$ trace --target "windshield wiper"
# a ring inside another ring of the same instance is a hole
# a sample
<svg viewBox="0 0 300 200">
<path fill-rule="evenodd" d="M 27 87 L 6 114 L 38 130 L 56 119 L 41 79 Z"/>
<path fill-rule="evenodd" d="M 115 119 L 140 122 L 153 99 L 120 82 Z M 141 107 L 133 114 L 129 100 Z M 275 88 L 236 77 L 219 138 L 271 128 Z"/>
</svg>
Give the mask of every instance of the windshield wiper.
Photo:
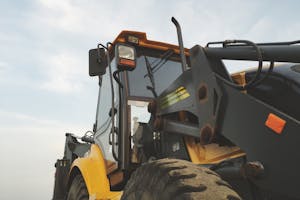
<svg viewBox="0 0 300 200">
<path fill-rule="evenodd" d="M 152 69 L 151 65 L 149 61 L 146 56 L 144 56 L 147 70 L 147 74 L 149 78 L 152 85 L 152 87 L 150 86 L 145 87 L 152 92 L 155 98 L 157 97 L 157 94 L 155 90 L 155 83 Z M 144 78 L 146 76 L 145 74 Z"/>
<path fill-rule="evenodd" d="M 174 51 L 171 49 L 170 49 L 166 51 L 159 60 L 159 62 L 154 65 L 153 64 L 158 60 L 156 60 L 150 65 L 154 66 L 152 68 L 153 73 L 157 72 L 168 60 L 170 56 L 171 57 L 173 55 Z"/>
<path fill-rule="evenodd" d="M 169 49 L 159 58 L 158 58 L 151 63 L 151 65 L 149 62 L 149 66 L 150 64 L 152 74 L 156 73 L 168 60 L 170 56 L 171 57 L 174 53 L 174 50 L 170 49 Z M 148 76 L 148 75 L 147 73 L 144 77 L 144 78 Z"/>
</svg>

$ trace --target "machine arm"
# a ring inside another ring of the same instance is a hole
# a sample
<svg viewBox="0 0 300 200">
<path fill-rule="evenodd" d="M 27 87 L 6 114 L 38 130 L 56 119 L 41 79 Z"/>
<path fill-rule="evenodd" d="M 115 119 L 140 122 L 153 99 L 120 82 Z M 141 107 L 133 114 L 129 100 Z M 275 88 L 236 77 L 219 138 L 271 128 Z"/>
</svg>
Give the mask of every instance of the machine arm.
<svg viewBox="0 0 300 200">
<path fill-rule="evenodd" d="M 242 45 L 225 45 L 226 41 L 222 42 L 216 42 L 210 43 L 204 48 L 205 54 L 209 57 L 219 59 L 242 60 L 250 60 L 257 61 L 257 53 L 254 51 L 252 46 Z M 300 62 L 300 45 L 295 45 L 296 41 L 295 42 L 279 43 L 273 43 L 255 44 L 260 48 L 262 55 L 263 60 L 266 61 L 291 62 L 295 62 L 296 63 Z M 223 44 L 223 47 L 209 47 L 213 44 Z M 230 40 L 226 42 L 231 42 Z"/>
</svg>

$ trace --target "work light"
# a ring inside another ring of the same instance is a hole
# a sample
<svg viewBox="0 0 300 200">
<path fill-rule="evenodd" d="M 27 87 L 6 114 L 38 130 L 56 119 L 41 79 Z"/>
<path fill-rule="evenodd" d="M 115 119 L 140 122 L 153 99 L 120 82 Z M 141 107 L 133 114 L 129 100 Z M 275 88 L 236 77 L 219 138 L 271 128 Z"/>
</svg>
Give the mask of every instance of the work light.
<svg viewBox="0 0 300 200">
<path fill-rule="evenodd" d="M 134 47 L 128 45 L 122 44 L 117 44 L 116 49 L 116 59 L 118 68 L 124 70 L 131 70 L 135 69 L 136 63 L 136 52 Z"/>
</svg>

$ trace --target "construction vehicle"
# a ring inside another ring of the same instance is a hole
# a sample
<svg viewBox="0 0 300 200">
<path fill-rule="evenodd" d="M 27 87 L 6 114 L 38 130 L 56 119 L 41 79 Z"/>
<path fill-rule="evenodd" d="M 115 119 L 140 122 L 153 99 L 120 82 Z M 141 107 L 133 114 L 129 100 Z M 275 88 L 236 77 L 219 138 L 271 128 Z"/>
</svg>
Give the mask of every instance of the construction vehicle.
<svg viewBox="0 0 300 200">
<path fill-rule="evenodd" d="M 98 44 L 97 48 L 89 50 L 89 75 L 99 77 L 99 93 L 96 116 L 93 130 L 80 137 L 67 133 L 63 159 L 57 159 L 53 200 L 95 200 L 120 199 L 124 200 L 223 199 L 233 200 L 244 199 L 300 199 L 299 181 L 300 177 L 300 150 L 300 72 L 300 41 L 268 43 L 255 43 L 245 40 L 228 40 L 220 42 L 210 42 L 204 47 L 197 45 L 187 50 L 183 45 L 180 26 L 176 19 L 171 18 L 177 29 L 179 46 L 148 40 L 144 32 L 122 31 L 112 43 Z M 222 60 L 258 61 L 258 68 L 234 74 L 229 74 Z"/>
</svg>

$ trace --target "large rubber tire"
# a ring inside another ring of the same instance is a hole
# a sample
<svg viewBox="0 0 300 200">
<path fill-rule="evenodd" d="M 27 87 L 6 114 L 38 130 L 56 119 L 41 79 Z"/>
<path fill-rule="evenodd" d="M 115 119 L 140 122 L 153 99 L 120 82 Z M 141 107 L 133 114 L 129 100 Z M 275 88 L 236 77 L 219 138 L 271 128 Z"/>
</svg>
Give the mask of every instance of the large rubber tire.
<svg viewBox="0 0 300 200">
<path fill-rule="evenodd" d="M 239 200 L 241 199 L 238 194 L 234 191 L 229 184 L 221 179 L 218 174 L 206 168 L 201 167 L 187 161 L 174 159 L 161 159 L 146 164 L 137 169 L 133 174 L 125 187 L 121 200 L 195 200 Z"/>
<path fill-rule="evenodd" d="M 86 185 L 85 184 L 83 177 L 81 175 L 77 175 L 73 180 L 68 193 L 67 200 L 89 200 L 89 196 Z"/>
</svg>

